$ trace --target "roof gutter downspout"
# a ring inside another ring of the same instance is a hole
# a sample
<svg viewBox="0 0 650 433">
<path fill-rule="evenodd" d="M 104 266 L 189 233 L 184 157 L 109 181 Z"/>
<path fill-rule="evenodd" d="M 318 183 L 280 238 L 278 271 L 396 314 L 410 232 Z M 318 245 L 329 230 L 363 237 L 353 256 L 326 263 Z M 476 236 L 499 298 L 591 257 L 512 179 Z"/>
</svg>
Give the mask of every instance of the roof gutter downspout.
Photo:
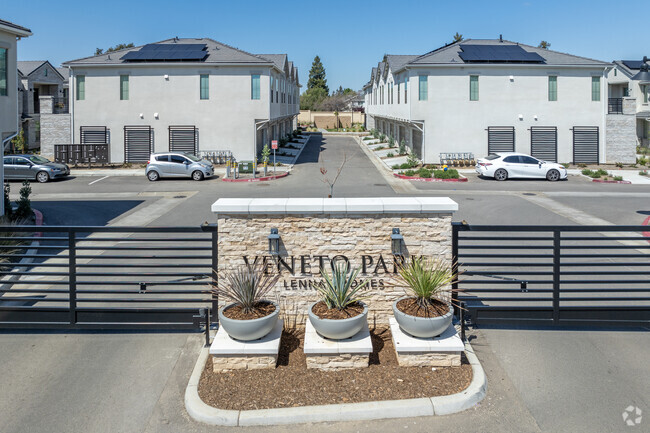
<svg viewBox="0 0 650 433">
<path fill-rule="evenodd" d="M 602 110 L 603 114 L 602 119 L 602 141 L 603 150 L 604 151 L 600 152 L 602 163 L 606 163 L 607 161 L 607 121 L 607 106 L 608 90 L 607 77 L 610 67 L 606 66 L 603 70 L 603 83 L 601 84 L 601 95 L 604 96 L 600 98 L 603 102 Z M 604 86 L 604 92 L 602 89 Z M 601 163 L 601 161 L 598 162 Z"/>
</svg>

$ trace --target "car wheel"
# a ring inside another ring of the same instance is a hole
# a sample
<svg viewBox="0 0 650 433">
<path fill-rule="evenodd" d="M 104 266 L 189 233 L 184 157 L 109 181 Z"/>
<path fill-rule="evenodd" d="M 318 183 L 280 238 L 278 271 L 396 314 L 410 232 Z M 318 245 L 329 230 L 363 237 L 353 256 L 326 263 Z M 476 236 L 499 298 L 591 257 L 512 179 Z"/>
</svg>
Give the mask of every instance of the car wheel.
<svg viewBox="0 0 650 433">
<path fill-rule="evenodd" d="M 559 171 L 555 169 L 552 169 L 548 171 L 546 175 L 546 179 L 549 181 L 556 181 L 560 179 L 560 175 Z"/>
<path fill-rule="evenodd" d="M 197 170 L 192 173 L 192 179 L 196 181 L 200 181 L 204 179 L 204 176 L 202 172 L 198 170 Z"/>
<path fill-rule="evenodd" d="M 41 183 L 45 183 L 49 181 L 50 179 L 50 177 L 48 173 L 44 171 L 41 171 L 36 174 L 36 180 Z"/>
<path fill-rule="evenodd" d="M 506 170 L 504 169 L 497 169 L 494 174 L 494 178 L 498 181 L 503 181 L 507 180 L 508 176 L 508 174 Z"/>
<path fill-rule="evenodd" d="M 154 170 L 152 170 L 147 173 L 147 178 L 151 181 L 158 181 L 160 178 L 160 176 L 158 172 Z"/>
</svg>

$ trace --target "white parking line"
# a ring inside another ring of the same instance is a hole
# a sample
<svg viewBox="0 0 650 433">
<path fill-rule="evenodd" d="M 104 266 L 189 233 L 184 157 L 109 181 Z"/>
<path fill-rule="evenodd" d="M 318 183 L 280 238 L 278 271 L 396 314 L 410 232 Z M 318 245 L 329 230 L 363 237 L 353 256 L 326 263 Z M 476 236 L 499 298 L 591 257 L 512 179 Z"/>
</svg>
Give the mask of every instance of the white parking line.
<svg viewBox="0 0 650 433">
<path fill-rule="evenodd" d="M 105 176 L 101 178 L 100 178 L 89 183 L 88 185 L 92 185 L 93 184 L 109 177 L 110 176 Z"/>
</svg>

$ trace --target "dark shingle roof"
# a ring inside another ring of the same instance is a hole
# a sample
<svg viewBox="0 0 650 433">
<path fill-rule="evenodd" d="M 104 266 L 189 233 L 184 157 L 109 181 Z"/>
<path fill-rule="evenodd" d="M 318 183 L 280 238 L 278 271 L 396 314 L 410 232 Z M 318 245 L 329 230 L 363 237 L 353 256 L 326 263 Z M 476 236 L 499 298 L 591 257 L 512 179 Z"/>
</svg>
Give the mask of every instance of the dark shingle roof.
<svg viewBox="0 0 650 433">
<path fill-rule="evenodd" d="M 48 64 L 52 70 L 54 70 L 60 75 L 63 80 L 67 80 L 68 76 L 67 69 L 64 76 L 60 70 L 58 70 L 63 68 L 56 68 L 47 60 L 42 61 L 17 61 L 17 68 L 24 78 L 28 76 L 45 64 Z"/>
<path fill-rule="evenodd" d="M 4 20 L 0 19 L 0 25 L 12 28 L 18 30 L 22 32 L 27 32 L 31 33 L 31 30 L 27 28 L 23 27 L 11 22 Z"/>
<path fill-rule="evenodd" d="M 208 55 L 201 63 L 210 64 L 233 63 L 268 64 L 274 61 L 261 57 L 208 38 L 174 38 L 158 42 L 156 44 L 192 43 L 197 44 L 206 44 Z M 100 55 L 73 60 L 63 63 L 64 66 L 70 65 L 71 66 L 124 64 L 120 58 L 129 52 L 137 51 L 143 46 L 138 46 Z"/>
</svg>

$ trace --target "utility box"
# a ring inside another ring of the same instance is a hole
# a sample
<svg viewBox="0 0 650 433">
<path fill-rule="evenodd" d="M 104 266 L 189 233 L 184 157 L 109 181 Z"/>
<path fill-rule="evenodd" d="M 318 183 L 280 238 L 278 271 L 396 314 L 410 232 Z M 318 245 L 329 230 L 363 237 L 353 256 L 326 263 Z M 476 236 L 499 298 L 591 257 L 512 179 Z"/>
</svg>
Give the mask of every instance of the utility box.
<svg viewBox="0 0 650 433">
<path fill-rule="evenodd" d="M 239 164 L 239 172 L 242 173 L 254 173 L 255 168 L 254 163 L 253 161 L 240 161 Z"/>
</svg>

